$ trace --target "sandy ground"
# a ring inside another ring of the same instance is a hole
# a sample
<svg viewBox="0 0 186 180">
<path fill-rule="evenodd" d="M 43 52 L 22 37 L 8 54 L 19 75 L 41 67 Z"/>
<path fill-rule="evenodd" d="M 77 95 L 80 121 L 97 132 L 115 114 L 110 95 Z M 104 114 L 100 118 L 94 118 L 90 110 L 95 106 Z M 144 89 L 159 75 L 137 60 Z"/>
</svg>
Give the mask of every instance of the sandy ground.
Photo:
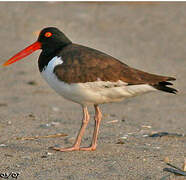
<svg viewBox="0 0 186 180">
<path fill-rule="evenodd" d="M 166 166 L 164 159 L 169 159 L 171 163 L 181 167 L 186 156 L 186 137 L 170 137 L 152 138 L 143 136 L 155 132 L 186 133 L 186 84 L 185 80 L 186 70 L 186 3 L 76 3 L 49 2 L 41 3 L 16 3 L 0 2 L 0 62 L 2 63 L 20 50 L 36 40 L 36 32 L 47 26 L 55 26 L 62 30 L 74 42 L 95 48 L 107 53 L 134 67 L 153 73 L 175 76 L 177 80 L 174 85 L 180 91 L 178 95 L 167 94 L 162 92 L 149 94 L 127 100 L 120 103 L 101 105 L 104 116 L 99 136 L 98 149 L 94 152 L 55 152 L 47 148 L 55 145 L 64 146 L 70 146 L 73 142 L 80 127 L 82 114 L 80 106 L 58 96 L 44 81 L 40 76 L 37 66 L 37 59 L 40 51 L 15 64 L 6 68 L 0 67 L 0 173 L 19 172 L 18 180 L 30 180 L 34 179 L 41 180 L 92 180 L 104 178 L 108 180 L 158 180 L 167 175 L 163 170 Z M 48 138 L 40 138 L 36 140 L 16 140 L 17 137 L 43 136 L 58 133 L 66 133 L 68 137 Z M 84 137 L 83 144 L 88 145 L 91 141 L 94 122 L 92 118 Z M 91 118 L 95 110 L 90 107 Z M 123 144 L 117 144 L 120 140 Z"/>
</svg>

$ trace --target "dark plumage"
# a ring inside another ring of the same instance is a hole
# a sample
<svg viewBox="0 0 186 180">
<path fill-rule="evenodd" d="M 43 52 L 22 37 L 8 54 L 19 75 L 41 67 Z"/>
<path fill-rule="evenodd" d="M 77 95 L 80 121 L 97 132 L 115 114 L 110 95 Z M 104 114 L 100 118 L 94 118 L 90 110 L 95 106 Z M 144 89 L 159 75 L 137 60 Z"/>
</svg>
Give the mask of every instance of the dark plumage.
<svg viewBox="0 0 186 180">
<path fill-rule="evenodd" d="M 133 68 L 125 64 L 113 57 L 97 50 L 73 43 L 59 29 L 52 27 L 42 29 L 37 41 L 14 56 L 5 63 L 4 66 L 11 64 L 34 52 L 35 50 L 42 49 L 38 62 L 39 70 L 44 78 L 55 91 L 65 98 L 81 105 L 83 110 L 83 119 L 81 128 L 73 146 L 69 148 L 58 148 L 54 147 L 53 149 L 60 151 L 75 151 L 80 150 L 91 151 L 96 150 L 98 133 L 102 116 L 101 112 L 98 106 L 100 104 L 120 101 L 124 99 L 148 92 L 159 90 L 166 92 L 175 94 L 177 90 L 169 86 L 174 85 L 170 81 L 176 80 L 174 77 L 162 76 L 149 73 Z M 88 122 L 90 118 L 87 106 L 90 105 L 94 105 L 95 111 L 95 125 L 91 147 L 80 147 L 81 141 Z"/>
</svg>

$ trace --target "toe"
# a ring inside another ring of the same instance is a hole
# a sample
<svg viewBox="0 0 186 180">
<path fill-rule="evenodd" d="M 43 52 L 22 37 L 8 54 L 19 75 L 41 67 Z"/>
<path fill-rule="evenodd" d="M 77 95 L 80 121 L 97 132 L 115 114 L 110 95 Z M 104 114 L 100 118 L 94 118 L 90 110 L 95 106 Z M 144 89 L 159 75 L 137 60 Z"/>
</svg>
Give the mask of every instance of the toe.
<svg viewBox="0 0 186 180">
<path fill-rule="evenodd" d="M 81 149 L 77 147 L 61 148 L 53 147 L 52 149 L 58 151 L 64 152 L 71 151 L 77 151 Z"/>
</svg>

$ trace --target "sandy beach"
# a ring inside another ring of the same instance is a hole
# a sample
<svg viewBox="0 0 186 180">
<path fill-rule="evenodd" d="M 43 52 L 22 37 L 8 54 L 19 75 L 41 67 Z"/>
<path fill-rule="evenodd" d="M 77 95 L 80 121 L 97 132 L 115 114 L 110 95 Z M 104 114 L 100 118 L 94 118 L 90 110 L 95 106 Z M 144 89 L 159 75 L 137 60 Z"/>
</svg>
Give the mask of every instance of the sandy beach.
<svg viewBox="0 0 186 180">
<path fill-rule="evenodd" d="M 167 161 L 181 168 L 186 157 L 186 64 L 186 3 L 96 3 L 32 2 L 0 2 L 0 63 L 3 63 L 19 51 L 36 41 L 38 32 L 45 27 L 54 26 L 60 29 L 75 43 L 95 48 L 108 54 L 135 68 L 157 74 L 176 77 L 174 87 L 180 91 L 177 95 L 161 92 L 147 94 L 129 99 L 122 102 L 102 105 L 103 118 L 98 139 L 98 146 L 95 152 L 58 152 L 48 149 L 52 146 L 60 146 L 67 147 L 72 145 L 80 128 L 82 115 L 81 106 L 64 99 L 54 92 L 42 78 L 39 73 L 37 60 L 40 53 L 39 51 L 8 67 L 0 67 L 0 180 L 3 173 L 19 173 L 17 180 L 97 180 L 101 179 L 114 180 L 159 180 L 166 176 L 165 180 L 170 179 L 168 172 L 163 171 Z M 94 123 L 93 117 L 94 113 L 93 107 L 89 107 L 91 119 L 83 139 L 83 145 L 88 146 L 91 142 Z M 148 135 L 159 132 L 177 133 L 169 136 L 157 137 L 150 137 Z M 49 135 L 61 134 L 68 135 L 63 137 L 50 137 Z M 185 178 L 171 175 L 171 177 L 177 180 Z M 39 137 L 26 140 L 22 137 Z M 16 179 L 10 174 L 9 179 Z"/>
</svg>

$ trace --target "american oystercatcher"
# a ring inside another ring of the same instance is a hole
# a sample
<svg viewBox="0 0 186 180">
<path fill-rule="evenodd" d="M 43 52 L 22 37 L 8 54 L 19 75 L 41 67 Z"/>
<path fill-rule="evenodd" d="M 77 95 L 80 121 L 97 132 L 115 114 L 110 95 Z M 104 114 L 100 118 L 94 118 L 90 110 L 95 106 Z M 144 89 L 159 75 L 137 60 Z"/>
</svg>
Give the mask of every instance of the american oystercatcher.
<svg viewBox="0 0 186 180">
<path fill-rule="evenodd" d="M 72 151 L 79 150 L 92 151 L 96 149 L 98 133 L 102 116 L 101 112 L 98 106 L 100 104 L 121 101 L 127 98 L 153 91 L 158 90 L 174 94 L 178 91 L 168 86 L 173 84 L 169 82 L 175 80 L 175 78 L 171 77 L 155 75 L 132 68 L 113 57 L 97 50 L 73 43 L 58 29 L 54 27 L 49 27 L 42 30 L 36 42 L 26 48 L 14 56 L 2 65 L 6 66 L 19 60 L 39 49 L 42 49 L 38 62 L 39 70 L 42 76 L 53 89 L 59 94 L 65 98 L 81 105 L 83 112 L 83 118 L 81 128 L 73 146 L 68 148 L 52 148 L 59 151 Z M 79 147 L 86 127 L 90 118 L 87 107 L 89 105 L 94 105 L 95 111 L 95 124 L 91 146 L 89 147 Z"/>
</svg>

